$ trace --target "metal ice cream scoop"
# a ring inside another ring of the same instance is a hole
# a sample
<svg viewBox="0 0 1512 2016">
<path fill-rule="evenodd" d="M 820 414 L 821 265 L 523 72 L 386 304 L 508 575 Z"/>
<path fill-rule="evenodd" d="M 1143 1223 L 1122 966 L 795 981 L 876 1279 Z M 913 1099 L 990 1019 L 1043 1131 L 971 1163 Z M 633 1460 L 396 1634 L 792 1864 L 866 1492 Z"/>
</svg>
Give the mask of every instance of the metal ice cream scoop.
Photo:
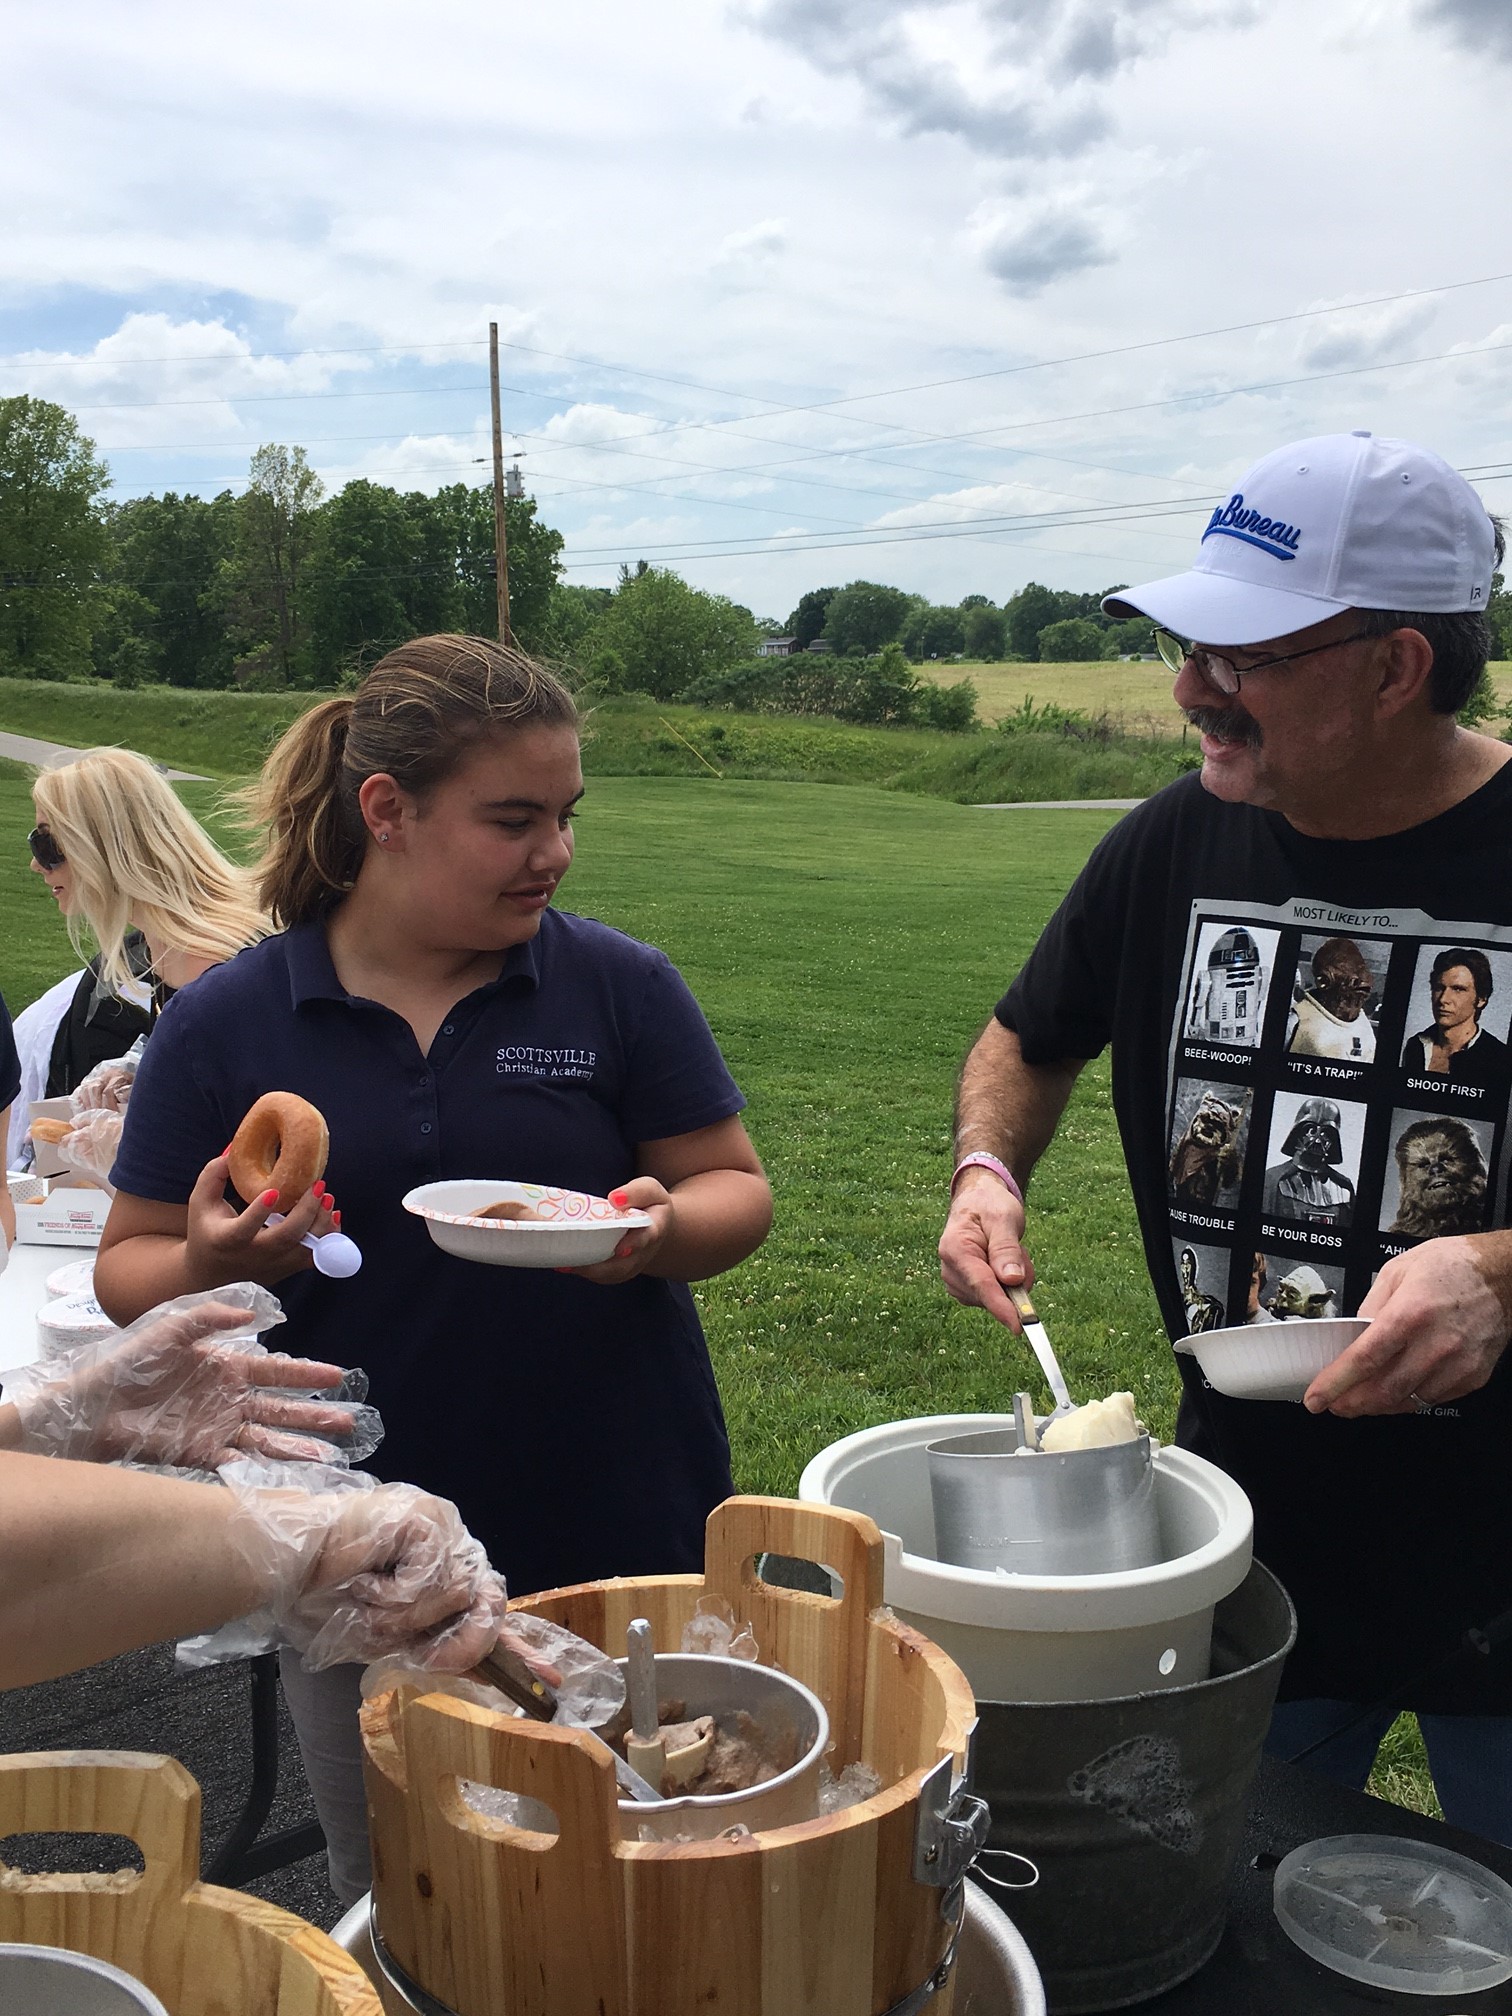
<svg viewBox="0 0 1512 2016">
<path fill-rule="evenodd" d="M 552 1721 L 557 1717 L 558 1702 L 556 1692 L 508 1645 L 500 1641 L 475 1670 L 535 1720 Z M 624 1759 L 595 1730 L 580 1723 L 573 1723 L 592 1743 L 610 1757 L 620 1788 L 638 1801 L 660 1803 L 662 1795 Z"/>
<path fill-rule="evenodd" d="M 1067 1384 L 1045 1329 L 1038 1317 L 1029 1290 L 1021 1285 L 1006 1290 L 1021 1319 L 1024 1337 L 1034 1352 L 1056 1401 L 1056 1406 L 1050 1419 L 1075 1410 Z"/>
</svg>

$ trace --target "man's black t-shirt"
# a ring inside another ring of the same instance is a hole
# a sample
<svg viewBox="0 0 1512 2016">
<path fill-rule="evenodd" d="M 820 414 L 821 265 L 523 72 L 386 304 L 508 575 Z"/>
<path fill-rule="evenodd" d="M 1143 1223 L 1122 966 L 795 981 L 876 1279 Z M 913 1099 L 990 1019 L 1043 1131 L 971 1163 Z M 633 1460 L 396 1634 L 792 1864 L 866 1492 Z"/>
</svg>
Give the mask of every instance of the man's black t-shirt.
<svg viewBox="0 0 1512 2016">
<path fill-rule="evenodd" d="M 1495 982 L 1480 1025 L 1504 1045 L 1512 1012 L 1512 763 L 1456 808 L 1405 833 L 1359 843 L 1306 839 L 1275 814 L 1220 802 L 1187 777 L 1129 815 L 1100 844 L 996 1011 L 1032 1064 L 1095 1056 L 1112 1042 L 1114 1098 L 1153 1283 L 1172 1339 L 1188 1333 L 1187 1300 L 1221 1303 L 1230 1325 L 1290 1314 L 1353 1314 L 1385 1260 L 1425 1238 L 1508 1225 L 1509 1072 L 1488 1084 L 1402 1067 L 1407 1037 L 1433 1022 L 1428 982 L 1436 954 L 1459 944 L 1485 952 Z M 1512 1607 L 1512 1367 L 1505 1356 L 1485 1389 L 1421 1415 L 1351 1420 L 1217 1394 L 1185 1356 L 1178 1439 L 1233 1474 L 1256 1506 L 1256 1549 L 1297 1601 L 1301 1628 L 1282 1694 L 1372 1701 L 1401 1681 L 1415 1706 L 1445 1712 L 1512 1712 L 1512 1652 L 1442 1663 L 1469 1631 Z M 1341 969 L 1365 979 L 1331 992 Z"/>
</svg>

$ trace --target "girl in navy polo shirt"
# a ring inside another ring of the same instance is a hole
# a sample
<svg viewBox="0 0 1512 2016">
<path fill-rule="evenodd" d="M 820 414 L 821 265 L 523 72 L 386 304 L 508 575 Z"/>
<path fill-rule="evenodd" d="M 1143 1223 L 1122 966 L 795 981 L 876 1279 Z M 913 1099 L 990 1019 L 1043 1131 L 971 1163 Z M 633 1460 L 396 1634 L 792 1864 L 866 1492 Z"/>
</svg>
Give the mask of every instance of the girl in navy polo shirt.
<svg viewBox="0 0 1512 2016">
<path fill-rule="evenodd" d="M 529 660 L 484 639 L 421 638 L 381 660 L 357 690 L 303 715 L 273 751 L 256 797 L 268 834 L 260 894 L 281 931 L 207 974 L 164 1012 L 137 1076 L 96 1271 L 96 1294 L 119 1322 L 181 1292 L 249 1279 L 280 1287 L 290 1351 L 367 1368 L 389 1432 L 373 1468 L 452 1498 L 516 1594 L 598 1577 L 699 1570 L 705 1516 L 732 1488 L 723 1417 L 689 1282 L 730 1269 L 757 1247 L 770 1225 L 770 1190 L 738 1114 L 744 1102 L 687 987 L 661 952 L 550 904 L 573 855 L 572 814 L 582 793 L 576 709 L 564 686 Z M 602 1265 L 565 1273 L 481 1266 L 442 1253 L 399 1201 L 414 1185 L 446 1177 L 518 1178 L 614 1195 L 651 1216 Z M 285 1679 L 343 1900 L 367 1887 L 366 1833 L 356 1738 L 356 1669 L 309 1676 L 286 1654 Z M 326 1179 L 273 1228 L 266 1207 L 229 1205 L 223 1147 L 256 1097 L 273 1089 L 297 1092 L 324 1112 L 332 1138 Z M 359 1243 L 366 1264 L 346 1283 L 315 1275 L 300 1235 L 335 1220 Z"/>
</svg>

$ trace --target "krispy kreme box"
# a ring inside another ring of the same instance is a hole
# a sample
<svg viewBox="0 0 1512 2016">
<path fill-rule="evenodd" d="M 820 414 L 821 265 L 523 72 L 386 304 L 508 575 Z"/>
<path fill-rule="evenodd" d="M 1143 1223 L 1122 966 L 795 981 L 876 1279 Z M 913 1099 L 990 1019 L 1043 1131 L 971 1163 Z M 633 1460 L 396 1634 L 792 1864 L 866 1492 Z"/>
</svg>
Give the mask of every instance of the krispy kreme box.
<svg viewBox="0 0 1512 2016">
<path fill-rule="evenodd" d="M 33 1142 L 34 1166 L 31 1181 L 12 1177 L 11 1185 L 16 1212 L 18 1242 L 45 1245 L 97 1246 L 108 1214 L 111 1199 L 106 1192 L 64 1164 L 53 1143 Z M 72 1110 L 67 1097 L 31 1103 L 30 1118 L 68 1119 Z"/>
<path fill-rule="evenodd" d="M 109 1212 L 111 1199 L 104 1191 L 77 1178 L 50 1179 L 37 1177 L 35 1193 L 15 1196 L 18 1243 L 97 1247 Z"/>
</svg>

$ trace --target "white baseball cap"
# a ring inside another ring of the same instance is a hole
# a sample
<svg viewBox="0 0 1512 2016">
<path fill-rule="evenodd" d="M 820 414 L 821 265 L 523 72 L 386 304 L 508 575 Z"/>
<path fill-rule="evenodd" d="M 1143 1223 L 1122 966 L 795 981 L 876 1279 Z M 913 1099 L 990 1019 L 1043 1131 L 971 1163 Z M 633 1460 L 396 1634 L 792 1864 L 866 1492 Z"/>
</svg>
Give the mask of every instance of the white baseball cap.
<svg viewBox="0 0 1512 2016">
<path fill-rule="evenodd" d="M 1231 497 L 1213 511 L 1191 571 L 1104 598 L 1102 608 L 1117 619 L 1144 614 L 1184 639 L 1241 646 L 1282 638 L 1350 608 L 1442 613 L 1484 610 L 1489 604 L 1494 561 L 1495 531 L 1485 507 L 1469 484 L 1443 459 L 1410 443 L 1358 431 L 1295 442 L 1266 456 L 1248 471 Z"/>
</svg>

